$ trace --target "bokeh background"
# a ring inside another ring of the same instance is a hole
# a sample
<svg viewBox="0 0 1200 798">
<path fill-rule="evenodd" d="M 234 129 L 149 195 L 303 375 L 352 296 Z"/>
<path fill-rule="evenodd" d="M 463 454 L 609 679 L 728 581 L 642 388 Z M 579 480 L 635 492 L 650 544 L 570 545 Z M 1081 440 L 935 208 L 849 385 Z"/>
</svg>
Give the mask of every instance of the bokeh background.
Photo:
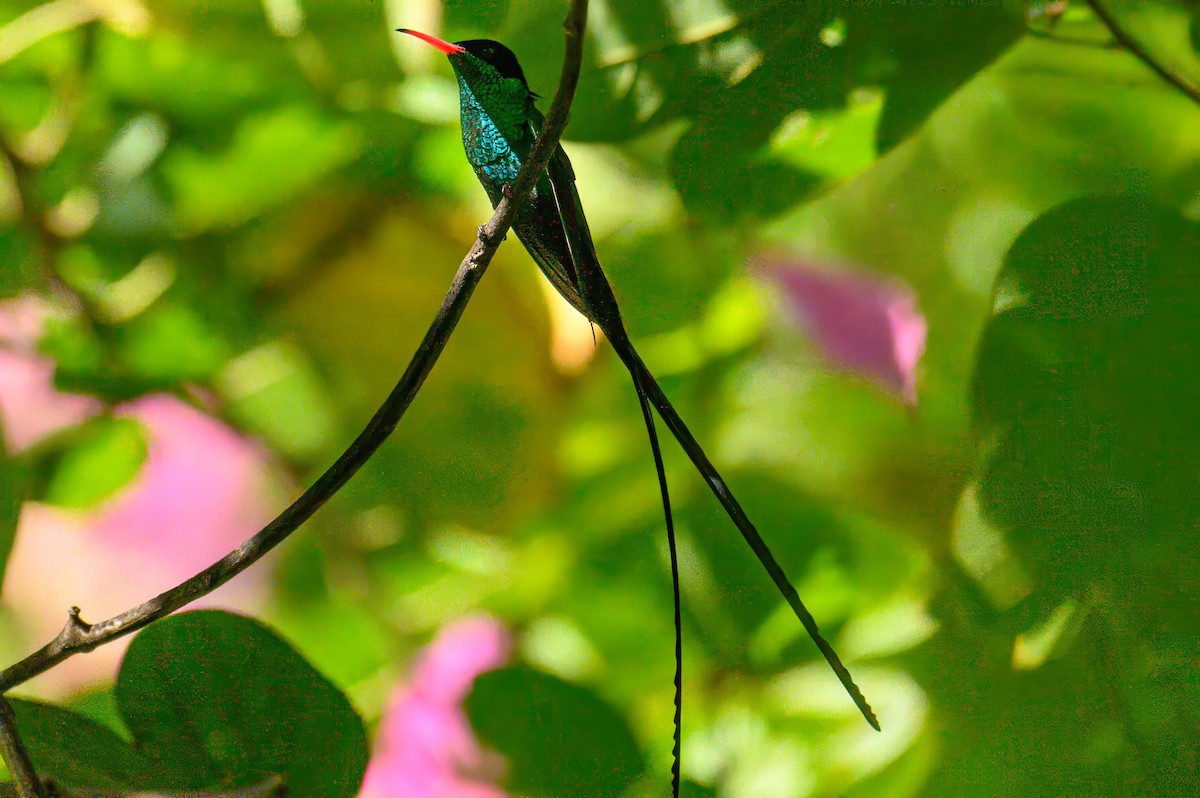
<svg viewBox="0 0 1200 798">
<path fill-rule="evenodd" d="M 769 542 L 882 718 L 883 733 L 868 729 L 682 453 L 666 445 L 681 546 L 684 606 L 684 776 L 692 796 L 1193 795 L 1198 791 L 1200 365 L 1200 104 L 1118 45 L 1086 3 L 593 1 L 583 76 L 566 140 L 595 237 L 635 343 Z M 497 37 L 515 50 L 535 91 L 550 97 L 560 67 L 562 2 L 59 0 L 44 4 L 0 2 L 0 408 L 1 654 L 8 665 L 50 638 L 73 603 L 96 621 L 173 584 L 252 534 L 345 448 L 403 370 L 489 207 L 461 153 L 454 76 L 440 53 L 390 31 L 402 25 L 455 39 Z M 487 273 L 445 354 L 392 439 L 345 489 L 271 558 L 210 600 L 266 620 L 351 698 L 377 739 L 364 796 L 663 795 L 670 765 L 672 608 L 661 508 L 637 404 L 619 361 L 551 291 L 513 240 Z M 1190 87 L 1200 84 L 1200 7 L 1188 0 L 1103 3 L 1153 59 Z M 22 688 L 112 723 L 117 648 L 80 658 Z M 562 713 L 528 713 L 531 696 L 557 695 Z"/>
</svg>

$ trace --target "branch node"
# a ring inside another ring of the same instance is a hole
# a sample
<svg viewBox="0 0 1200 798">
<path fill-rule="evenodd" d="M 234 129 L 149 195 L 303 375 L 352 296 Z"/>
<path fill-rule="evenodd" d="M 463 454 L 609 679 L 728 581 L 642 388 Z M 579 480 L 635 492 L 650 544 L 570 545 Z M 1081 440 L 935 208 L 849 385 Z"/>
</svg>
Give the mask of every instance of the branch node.
<svg viewBox="0 0 1200 798">
<path fill-rule="evenodd" d="M 82 636 L 86 636 L 91 630 L 93 625 L 83 620 L 81 616 L 81 609 L 77 606 L 72 606 L 68 612 L 67 629 Z"/>
<path fill-rule="evenodd" d="M 507 234 L 496 236 L 494 232 L 489 228 L 489 224 L 485 224 L 478 227 L 477 233 L 479 241 L 485 246 L 490 247 L 496 247 L 507 238 Z"/>
<path fill-rule="evenodd" d="M 80 607 L 73 606 L 68 609 L 68 618 L 65 625 L 59 633 L 56 640 L 59 647 L 64 650 L 80 650 L 84 651 L 91 650 L 95 645 L 89 645 L 89 639 L 93 626 L 82 619 Z"/>
</svg>

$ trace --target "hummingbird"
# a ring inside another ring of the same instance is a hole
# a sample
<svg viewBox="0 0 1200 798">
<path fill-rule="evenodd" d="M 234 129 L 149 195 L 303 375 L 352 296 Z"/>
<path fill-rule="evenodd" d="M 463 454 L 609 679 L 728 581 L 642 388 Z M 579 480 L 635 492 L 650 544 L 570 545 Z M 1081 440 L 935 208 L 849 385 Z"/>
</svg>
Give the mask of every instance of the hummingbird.
<svg viewBox="0 0 1200 798">
<path fill-rule="evenodd" d="M 548 280 L 569 304 L 602 331 L 631 376 L 647 427 L 664 506 L 675 597 L 676 650 L 675 763 L 673 767 L 673 792 L 677 795 L 680 711 L 680 625 L 678 572 L 670 502 L 653 411 L 657 411 L 737 527 L 868 723 L 877 730 L 881 729 L 876 716 L 832 646 L 826 640 L 773 554 L 638 354 L 626 330 L 613 290 L 601 266 L 583 209 L 571 163 L 562 147 L 558 145 L 512 225 L 514 232 Z M 504 198 L 538 139 L 544 120 L 515 54 L 503 44 L 484 38 L 452 43 L 414 30 L 398 29 L 433 46 L 447 56 L 456 75 L 459 89 L 462 136 L 466 157 L 494 207 Z"/>
</svg>

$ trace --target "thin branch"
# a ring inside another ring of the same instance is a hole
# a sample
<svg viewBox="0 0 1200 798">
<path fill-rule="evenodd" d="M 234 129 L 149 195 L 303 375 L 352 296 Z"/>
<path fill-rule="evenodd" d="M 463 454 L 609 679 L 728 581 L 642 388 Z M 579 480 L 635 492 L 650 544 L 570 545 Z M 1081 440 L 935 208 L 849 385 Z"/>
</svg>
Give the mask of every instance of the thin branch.
<svg viewBox="0 0 1200 798">
<path fill-rule="evenodd" d="M 1117 42 L 1164 80 L 1187 96 L 1195 103 L 1200 104 L 1200 86 L 1193 84 L 1181 76 L 1173 72 L 1160 63 L 1128 32 L 1121 25 L 1114 14 L 1109 10 L 1101 0 L 1086 0 L 1087 4 Z"/>
<path fill-rule="evenodd" d="M 0 695 L 0 745 L 5 763 L 11 775 L 15 780 L 16 794 L 20 798 L 46 798 L 47 792 L 38 777 L 29 756 L 20 739 L 15 716 L 12 705 Z"/>
<path fill-rule="evenodd" d="M 523 166 L 511 191 L 502 200 L 461 263 L 452 284 L 425 337 L 395 388 L 356 440 L 310 488 L 263 529 L 225 557 L 179 585 L 113 618 L 92 625 L 82 621 L 78 608 L 72 608 L 68 622 L 54 640 L 0 674 L 0 694 L 76 654 L 89 651 L 157 621 L 223 585 L 276 547 L 330 498 L 369 459 L 397 425 L 439 357 L 462 314 L 471 295 L 516 216 L 517 211 L 547 163 L 568 120 L 582 62 L 587 0 L 572 0 L 565 23 L 565 53 L 562 76 L 543 129 L 527 163 Z"/>
</svg>

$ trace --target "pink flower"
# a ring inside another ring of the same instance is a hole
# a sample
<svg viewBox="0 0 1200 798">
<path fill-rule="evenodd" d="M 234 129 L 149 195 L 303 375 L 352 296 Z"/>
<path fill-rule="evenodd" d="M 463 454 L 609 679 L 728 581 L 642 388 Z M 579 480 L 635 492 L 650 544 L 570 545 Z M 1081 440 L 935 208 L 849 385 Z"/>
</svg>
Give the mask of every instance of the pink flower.
<svg viewBox="0 0 1200 798">
<path fill-rule="evenodd" d="M 761 257 L 757 261 L 767 267 L 769 274 L 782 288 L 786 304 L 797 324 L 805 328 L 828 361 L 840 368 L 862 375 L 909 405 L 916 405 L 916 369 L 924 352 L 927 328 L 925 319 L 918 309 L 914 292 L 898 278 L 831 268 L 813 258 L 789 257 L 776 254 Z"/>
<path fill-rule="evenodd" d="M 80 605 L 85 620 L 98 621 L 125 610 L 169 588 L 215 561 L 257 531 L 276 509 L 269 487 L 267 455 L 261 448 L 213 418 L 173 397 L 155 394 L 116 407 L 113 414 L 138 421 L 147 439 L 147 457 L 135 479 L 97 507 L 83 512 L 32 502 L 24 504 L 3 584 L 4 599 L 37 646 L 47 641 L 63 626 L 69 606 Z M 100 403 L 86 397 L 71 397 L 54 391 L 52 363 L 23 352 L 0 352 L 0 410 L 10 441 L 26 445 L 51 430 L 78 422 L 99 411 Z M 47 693 L 61 693 L 113 678 L 125 644 L 118 641 L 86 656 L 71 658 L 38 679 L 35 686 Z M 268 580 L 261 564 L 196 604 L 251 609 L 259 604 Z M 21 334 L 4 339 L 30 350 L 41 324 L 26 324 L 26 311 L 6 303 L 0 310 L 0 337 L 15 330 Z"/>
<path fill-rule="evenodd" d="M 118 406 L 113 415 L 139 421 L 148 436 L 147 460 L 135 481 L 111 500 L 91 519 L 97 535 L 113 546 L 124 547 L 156 560 L 166 588 L 179 582 L 199 566 L 206 566 L 244 541 L 270 519 L 270 507 L 262 499 L 266 452 L 214 418 L 168 395 L 155 394 Z"/>
<path fill-rule="evenodd" d="M 135 480 L 94 510 L 82 513 L 30 502 L 23 509 L 4 584 L 4 596 L 40 644 L 62 627 L 68 606 L 81 606 L 85 620 L 96 621 L 121 612 L 171 587 L 220 558 L 260 528 L 271 517 L 265 453 L 216 420 L 172 397 L 155 394 L 118 407 L 116 413 L 141 422 L 148 440 L 147 458 Z M 119 642 L 65 662 L 42 677 L 39 683 L 52 692 L 64 692 L 113 677 L 125 645 Z M 268 581 L 261 564 L 193 605 L 252 609 L 260 604 Z"/>
<path fill-rule="evenodd" d="M 36 354 L 36 345 L 44 323 L 51 311 L 45 303 L 32 295 L 0 302 L 0 427 L 3 431 L 3 442 L 9 452 L 20 452 L 51 433 L 76 424 L 99 411 L 100 403 L 91 397 L 59 392 L 53 388 L 54 361 Z"/>
<path fill-rule="evenodd" d="M 508 635 L 499 622 L 485 617 L 464 620 L 442 630 L 421 656 L 412 673 L 409 685 L 396 690 L 382 722 L 359 798 L 504 798 L 505 793 L 490 784 L 471 778 L 472 773 L 481 777 L 499 772 L 501 764 L 483 752 L 473 735 L 461 705 L 477 675 L 505 664 L 511 647 Z"/>
</svg>

